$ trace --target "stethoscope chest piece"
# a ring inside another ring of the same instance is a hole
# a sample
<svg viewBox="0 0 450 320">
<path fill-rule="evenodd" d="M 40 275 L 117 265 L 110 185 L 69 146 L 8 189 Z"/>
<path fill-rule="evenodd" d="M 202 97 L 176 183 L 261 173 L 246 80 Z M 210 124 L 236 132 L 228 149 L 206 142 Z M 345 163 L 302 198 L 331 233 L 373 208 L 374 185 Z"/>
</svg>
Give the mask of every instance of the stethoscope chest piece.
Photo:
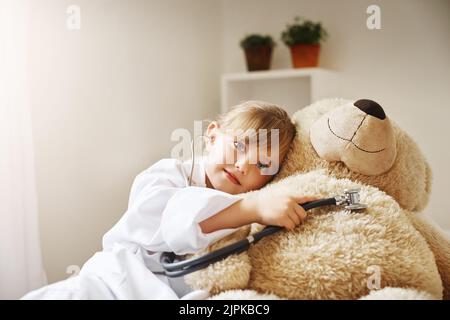
<svg viewBox="0 0 450 320">
<path fill-rule="evenodd" d="M 335 197 L 337 206 L 338 205 L 342 205 L 346 206 L 343 208 L 353 211 L 359 210 L 363 210 L 367 208 L 367 205 L 364 204 L 360 202 L 360 193 L 359 195 L 360 189 L 345 189 L 343 195 L 338 195 L 340 196 Z"/>
</svg>

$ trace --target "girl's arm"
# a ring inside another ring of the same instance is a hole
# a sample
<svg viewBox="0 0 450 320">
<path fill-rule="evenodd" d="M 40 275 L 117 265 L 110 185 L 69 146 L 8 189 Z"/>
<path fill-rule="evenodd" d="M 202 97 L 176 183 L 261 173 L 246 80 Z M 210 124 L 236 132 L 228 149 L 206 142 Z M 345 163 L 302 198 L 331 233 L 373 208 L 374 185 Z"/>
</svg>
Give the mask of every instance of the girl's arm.
<svg viewBox="0 0 450 320">
<path fill-rule="evenodd" d="M 263 197 L 253 196 L 248 196 L 238 201 L 214 215 L 199 223 L 202 232 L 207 234 L 218 230 L 230 228 L 237 228 L 254 222 L 266 225 L 271 225 L 280 226 L 292 230 L 306 218 L 306 213 L 300 204 L 319 199 L 316 197 L 294 196 L 288 195 L 267 195 Z"/>
<path fill-rule="evenodd" d="M 258 216 L 257 211 L 255 207 L 249 198 L 243 198 L 218 213 L 199 223 L 201 229 L 203 233 L 207 234 L 218 230 L 232 228 L 236 228 L 256 222 L 258 222 Z"/>
<path fill-rule="evenodd" d="M 205 234 L 201 231 L 199 223 L 238 201 L 242 199 L 242 197 L 203 187 L 185 187 L 185 182 L 181 170 L 179 162 L 171 159 L 164 159 L 138 175 L 133 183 L 128 209 L 118 222 L 103 236 L 103 250 L 113 250 L 116 245 L 134 250 L 139 247 L 154 252 L 173 252 L 179 255 L 195 252 L 206 247 L 213 242 L 235 231 L 234 229 L 225 229 Z"/>
</svg>

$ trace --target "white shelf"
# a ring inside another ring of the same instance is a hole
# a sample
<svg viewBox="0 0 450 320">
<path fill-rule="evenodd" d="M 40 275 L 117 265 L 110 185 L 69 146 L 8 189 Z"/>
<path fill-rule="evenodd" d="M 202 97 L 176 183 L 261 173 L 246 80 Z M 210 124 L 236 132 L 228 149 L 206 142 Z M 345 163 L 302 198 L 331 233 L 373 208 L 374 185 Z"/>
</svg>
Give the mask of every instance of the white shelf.
<svg viewBox="0 0 450 320">
<path fill-rule="evenodd" d="M 308 77 L 315 74 L 323 72 L 331 72 L 325 69 L 317 68 L 303 68 L 301 69 L 283 69 L 264 71 L 257 71 L 247 72 L 228 74 L 223 75 L 223 79 L 230 81 L 241 81 L 263 79 L 261 80 L 270 79 L 277 79 L 297 77 Z"/>
<path fill-rule="evenodd" d="M 292 114 L 299 109 L 313 102 L 323 98 L 339 96 L 339 83 L 337 73 L 331 70 L 319 68 L 303 68 L 301 69 L 286 69 L 237 73 L 222 75 L 221 84 L 221 111 L 226 112 L 228 108 L 241 102 L 247 100 L 264 100 L 278 104 L 286 108 L 289 114 Z"/>
</svg>

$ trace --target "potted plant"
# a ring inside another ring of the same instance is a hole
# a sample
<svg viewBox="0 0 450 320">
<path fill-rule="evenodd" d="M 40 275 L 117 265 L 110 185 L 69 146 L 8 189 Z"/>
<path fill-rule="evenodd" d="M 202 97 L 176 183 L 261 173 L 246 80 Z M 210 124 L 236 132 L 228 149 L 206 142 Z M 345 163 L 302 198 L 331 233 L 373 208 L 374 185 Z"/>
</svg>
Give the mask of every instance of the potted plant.
<svg viewBox="0 0 450 320">
<path fill-rule="evenodd" d="M 311 67 L 316 67 L 318 63 L 320 51 L 320 42 L 326 39 L 328 35 L 324 27 L 319 23 L 314 23 L 314 22 L 296 17 L 294 24 L 288 24 L 286 28 L 282 33 L 281 39 L 290 48 L 291 52 L 292 61 L 294 68 Z"/>
<path fill-rule="evenodd" d="M 270 67 L 272 52 L 273 47 L 276 45 L 271 36 L 267 35 L 251 34 L 242 39 L 240 43 L 240 47 L 244 49 L 248 71 L 268 70 Z"/>
</svg>

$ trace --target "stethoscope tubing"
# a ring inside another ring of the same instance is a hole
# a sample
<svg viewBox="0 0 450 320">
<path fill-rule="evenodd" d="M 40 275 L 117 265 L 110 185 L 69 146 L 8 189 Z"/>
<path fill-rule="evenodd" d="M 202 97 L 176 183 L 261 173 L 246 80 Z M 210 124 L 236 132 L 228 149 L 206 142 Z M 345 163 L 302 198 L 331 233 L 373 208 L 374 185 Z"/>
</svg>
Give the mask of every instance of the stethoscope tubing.
<svg viewBox="0 0 450 320">
<path fill-rule="evenodd" d="M 273 234 L 283 229 L 283 227 L 275 226 L 269 226 L 258 232 L 246 238 L 207 254 L 200 257 L 177 262 L 173 262 L 176 258 L 176 254 L 169 252 L 165 252 L 161 254 L 160 262 L 164 270 L 164 274 L 169 277 L 179 277 L 199 270 L 205 268 L 211 264 L 220 261 L 233 254 L 238 254 L 247 250 L 251 245 L 256 243 L 263 238 Z M 336 205 L 336 198 L 328 198 L 300 204 L 306 212 L 307 211 L 319 207 L 331 205 Z"/>
</svg>

